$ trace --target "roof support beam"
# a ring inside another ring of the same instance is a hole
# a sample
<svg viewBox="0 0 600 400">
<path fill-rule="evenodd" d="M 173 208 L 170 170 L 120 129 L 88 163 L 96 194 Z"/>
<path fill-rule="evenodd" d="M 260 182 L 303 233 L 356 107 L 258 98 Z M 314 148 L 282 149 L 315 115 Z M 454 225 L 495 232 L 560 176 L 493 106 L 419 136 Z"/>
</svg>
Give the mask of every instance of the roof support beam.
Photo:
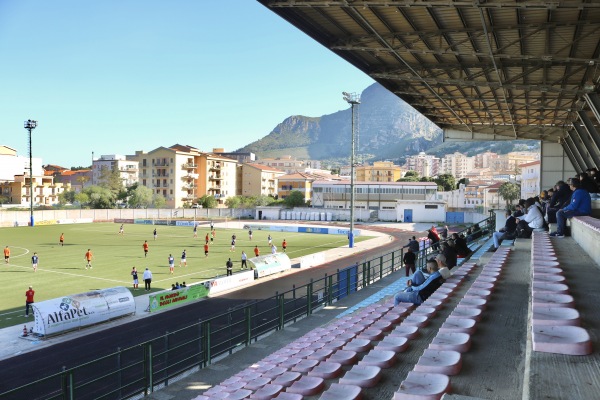
<svg viewBox="0 0 600 400">
<path fill-rule="evenodd" d="M 562 139 L 561 141 L 561 145 L 565 153 L 577 171 L 582 171 L 586 169 L 580 164 L 581 160 L 577 157 L 575 155 L 568 142 L 568 139 Z"/>
<path fill-rule="evenodd" d="M 583 171 L 587 169 L 588 165 L 586 162 L 583 153 L 582 155 L 579 148 L 575 142 L 569 131 L 563 140 L 566 146 L 572 153 L 576 162 L 572 165 L 578 165 L 579 167 L 578 171 Z"/>
<path fill-rule="evenodd" d="M 577 121 L 575 121 L 573 125 L 575 129 L 571 132 L 574 142 L 575 143 L 586 162 L 587 168 L 595 167 L 596 161 L 593 156 L 593 152 L 591 146 L 591 142 L 588 146 L 589 141 L 587 138 L 587 132 L 582 124 Z"/>
<path fill-rule="evenodd" d="M 579 131 L 583 141 L 588 149 L 594 160 L 596 167 L 600 166 L 600 149 L 597 142 L 594 138 L 598 138 L 598 133 L 591 120 L 585 111 L 579 111 L 578 115 L 585 129 L 585 132 Z M 574 125 L 575 126 L 579 125 L 576 122 Z"/>
</svg>

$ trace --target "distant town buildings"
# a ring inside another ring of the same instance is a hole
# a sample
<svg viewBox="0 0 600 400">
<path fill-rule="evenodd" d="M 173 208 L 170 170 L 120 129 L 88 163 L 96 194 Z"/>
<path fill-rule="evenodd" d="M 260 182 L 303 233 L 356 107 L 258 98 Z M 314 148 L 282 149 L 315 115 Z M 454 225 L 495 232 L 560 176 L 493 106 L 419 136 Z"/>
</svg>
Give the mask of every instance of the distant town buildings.
<svg viewBox="0 0 600 400">
<path fill-rule="evenodd" d="M 300 160 L 288 155 L 284 156 L 275 158 L 265 158 L 254 161 L 257 164 L 265 165 L 271 167 L 276 168 L 283 171 L 287 174 L 291 174 L 297 171 L 302 171 L 308 168 L 315 169 L 321 169 L 321 161 L 317 160 Z"/>
<path fill-rule="evenodd" d="M 123 187 L 128 187 L 138 182 L 138 162 L 134 160 L 129 160 L 123 155 L 103 155 L 99 158 L 92 160 L 92 184 L 99 185 L 108 171 L 118 171 Z"/>
<path fill-rule="evenodd" d="M 540 161 L 536 161 L 520 165 L 521 173 L 521 198 L 525 199 L 537 196 L 539 195 L 541 190 L 540 185 L 540 181 L 541 165 Z"/>
</svg>

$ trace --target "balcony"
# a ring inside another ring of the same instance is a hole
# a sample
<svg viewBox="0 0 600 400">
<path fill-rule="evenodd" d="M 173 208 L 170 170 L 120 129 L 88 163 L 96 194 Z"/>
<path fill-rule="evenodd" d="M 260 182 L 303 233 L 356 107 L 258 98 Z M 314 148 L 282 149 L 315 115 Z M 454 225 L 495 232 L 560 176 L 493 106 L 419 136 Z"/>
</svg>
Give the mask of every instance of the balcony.
<svg viewBox="0 0 600 400">
<path fill-rule="evenodd" d="M 153 159 L 152 165 L 156 167 L 165 167 L 169 166 L 169 162 L 162 160 L 164 161 L 154 161 Z"/>
<path fill-rule="evenodd" d="M 194 184 L 184 184 L 182 187 L 182 189 L 187 190 L 192 190 L 196 188 L 198 186 Z"/>
<path fill-rule="evenodd" d="M 169 177 L 169 174 L 168 173 L 160 174 L 154 173 L 153 172 L 152 177 L 157 178 L 165 178 Z"/>
<path fill-rule="evenodd" d="M 199 175 L 200 174 L 194 173 L 188 173 L 184 175 L 181 177 L 184 179 L 198 179 Z"/>
<path fill-rule="evenodd" d="M 221 168 L 221 164 L 217 164 L 219 163 L 215 164 L 214 164 L 210 166 L 210 170 L 220 170 Z"/>
<path fill-rule="evenodd" d="M 193 169 L 197 168 L 197 164 L 193 163 L 184 163 L 183 165 L 182 163 L 182 168 L 185 169 Z"/>
<path fill-rule="evenodd" d="M 224 179 L 220 176 L 214 175 L 210 175 L 209 178 L 210 180 L 214 180 L 216 181 Z"/>
<path fill-rule="evenodd" d="M 182 199 L 186 201 L 193 200 L 197 197 L 192 194 L 186 194 L 188 195 L 184 195 L 183 194 Z"/>
</svg>

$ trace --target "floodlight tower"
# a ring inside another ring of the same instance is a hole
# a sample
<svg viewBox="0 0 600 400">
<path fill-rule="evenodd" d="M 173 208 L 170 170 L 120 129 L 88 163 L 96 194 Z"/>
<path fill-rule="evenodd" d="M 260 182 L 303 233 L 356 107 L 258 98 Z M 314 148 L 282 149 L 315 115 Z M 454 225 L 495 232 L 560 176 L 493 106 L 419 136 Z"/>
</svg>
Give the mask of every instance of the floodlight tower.
<svg viewBox="0 0 600 400">
<path fill-rule="evenodd" d="M 30 187 L 29 191 L 30 197 L 30 226 L 32 227 L 34 226 L 33 205 L 33 199 L 34 195 L 33 190 L 33 177 L 32 154 L 32 130 L 37 127 L 37 121 L 30 119 L 24 122 L 24 128 L 28 130 L 29 134 L 29 161 L 30 183 L 29 181 Z"/>
<path fill-rule="evenodd" d="M 343 99 L 351 105 L 351 119 L 352 117 L 351 126 L 351 173 L 350 196 L 350 229 L 348 237 L 349 241 L 349 248 L 354 248 L 354 214 L 355 190 L 354 186 L 355 178 L 355 120 L 357 112 L 355 116 L 355 108 L 357 108 L 360 103 L 360 94 L 343 92 Z"/>
</svg>

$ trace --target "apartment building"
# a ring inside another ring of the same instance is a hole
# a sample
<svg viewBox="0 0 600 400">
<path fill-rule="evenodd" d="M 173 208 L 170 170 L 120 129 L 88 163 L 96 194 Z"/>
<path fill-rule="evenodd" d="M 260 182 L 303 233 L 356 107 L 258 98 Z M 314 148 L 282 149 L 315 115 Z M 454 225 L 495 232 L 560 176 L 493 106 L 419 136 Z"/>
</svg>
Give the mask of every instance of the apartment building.
<svg viewBox="0 0 600 400">
<path fill-rule="evenodd" d="M 71 189 L 79 193 L 84 188 L 88 186 L 92 185 L 92 169 L 84 169 L 82 170 L 64 170 L 53 173 L 54 181 L 58 183 L 66 184 L 70 185 Z"/>
<path fill-rule="evenodd" d="M 15 181 L 15 176 L 22 175 L 29 175 L 29 157 L 21 156 L 17 155 L 17 150 L 10 147 L 2 145 L 0 148 L 0 181 Z M 44 172 L 42 165 L 42 158 L 32 157 L 33 172 L 33 176 L 42 176 Z"/>
<path fill-rule="evenodd" d="M 138 182 L 139 163 L 134 160 L 129 160 L 123 155 L 118 155 L 103 155 L 99 158 L 93 159 L 92 164 L 92 176 L 91 183 L 94 185 L 98 185 L 101 183 L 103 174 L 107 171 L 112 171 L 117 170 L 123 185 L 123 187 L 130 187 Z"/>
<path fill-rule="evenodd" d="M 428 155 L 421 151 L 419 154 L 412 156 L 407 157 L 405 167 L 406 170 L 416 171 L 420 176 L 425 177 L 434 177 L 440 174 L 441 163 L 439 158 L 432 155 Z"/>
<path fill-rule="evenodd" d="M 321 167 L 321 162 L 318 160 L 299 160 L 291 156 L 287 155 L 282 157 L 272 158 L 265 158 L 257 160 L 253 163 L 264 165 L 271 167 L 276 168 L 283 171 L 287 174 L 291 174 L 297 171 L 302 171 L 307 168 L 320 169 Z"/>
<path fill-rule="evenodd" d="M 197 199 L 205 195 L 214 196 L 219 205 L 224 205 L 226 198 L 236 194 L 236 175 L 237 161 L 210 153 L 205 153 L 191 146 L 177 144 L 170 147 L 160 147 L 148 152 L 138 151 L 127 159 L 138 161 L 139 165 L 139 184 L 152 189 L 154 193 L 165 197 L 168 207 L 179 208 L 192 205 Z"/>
<path fill-rule="evenodd" d="M 239 165 L 238 185 L 239 189 L 237 193 L 243 196 L 259 196 L 263 195 L 268 196 L 276 196 L 278 192 L 278 181 L 281 176 L 286 175 L 283 171 L 264 165 L 249 163 Z"/>
<path fill-rule="evenodd" d="M 395 182 L 402 177 L 402 171 L 401 167 L 396 165 L 392 162 L 381 161 L 379 162 L 374 162 L 373 165 L 362 165 L 355 167 L 355 177 L 356 181 L 373 182 Z"/>
<path fill-rule="evenodd" d="M 31 193 L 33 193 L 33 202 L 34 206 L 50 206 L 59 203 L 59 194 L 71 189 L 70 184 L 56 183 L 52 176 L 34 176 L 32 183 L 32 191 L 30 191 L 30 176 L 21 174 L 14 176 L 12 181 L 8 181 L 0 182 L 0 194 L 3 199 L 3 203 L 7 203 L 14 205 L 29 206 L 31 203 Z"/>
<path fill-rule="evenodd" d="M 280 176 L 278 180 L 278 197 L 284 199 L 293 191 L 299 191 L 304 194 L 304 198 L 305 202 L 311 201 L 313 196 L 313 182 L 320 180 L 331 180 L 332 176 L 311 173 L 299 172 Z"/>
<path fill-rule="evenodd" d="M 463 154 L 459 152 L 454 152 L 456 153 L 446 155 L 442 158 L 441 163 L 440 174 L 449 174 L 454 176 L 458 180 L 464 178 L 468 172 L 472 170 L 474 166 L 474 159 Z"/>
</svg>

